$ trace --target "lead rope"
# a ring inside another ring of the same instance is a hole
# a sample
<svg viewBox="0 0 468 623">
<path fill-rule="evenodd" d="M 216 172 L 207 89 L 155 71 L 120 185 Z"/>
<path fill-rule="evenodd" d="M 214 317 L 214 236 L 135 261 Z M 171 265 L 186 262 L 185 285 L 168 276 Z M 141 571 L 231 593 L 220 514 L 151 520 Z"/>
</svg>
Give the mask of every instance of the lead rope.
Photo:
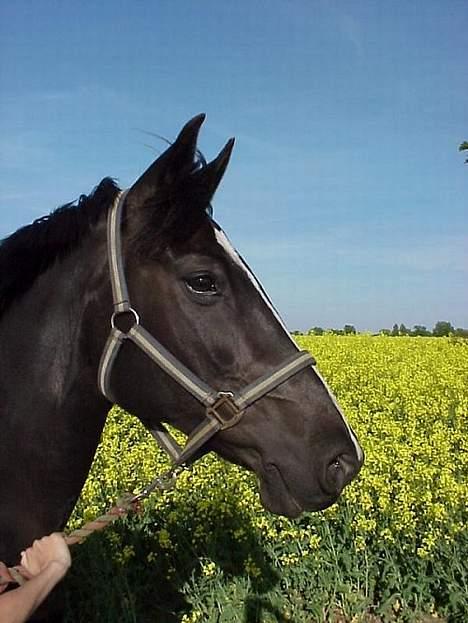
<svg viewBox="0 0 468 623">
<path fill-rule="evenodd" d="M 106 513 L 87 523 L 81 527 L 64 536 L 65 542 L 69 545 L 81 544 L 92 534 L 102 530 L 119 518 L 124 517 L 131 513 L 138 513 L 141 509 L 141 502 L 146 499 L 156 490 L 162 493 L 174 487 L 178 476 L 187 467 L 183 466 L 175 466 L 158 476 L 139 493 L 135 494 L 127 493 L 120 497 L 114 506 L 108 509 Z M 3 569 L 0 568 L 0 594 L 6 589 L 8 585 L 13 583 L 22 586 L 29 579 L 22 575 L 21 566 L 9 567 L 3 566 Z"/>
</svg>

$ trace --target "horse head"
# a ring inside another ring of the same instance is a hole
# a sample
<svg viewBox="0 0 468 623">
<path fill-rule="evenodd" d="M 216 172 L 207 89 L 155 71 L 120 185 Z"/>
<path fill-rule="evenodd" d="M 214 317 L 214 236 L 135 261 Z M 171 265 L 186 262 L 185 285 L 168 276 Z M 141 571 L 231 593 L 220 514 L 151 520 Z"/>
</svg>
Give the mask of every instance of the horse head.
<svg viewBox="0 0 468 623">
<path fill-rule="evenodd" d="M 122 238 L 118 251 L 131 305 L 124 308 L 118 320 L 122 326 L 113 330 L 123 338 L 136 321 L 168 351 L 173 361 L 218 392 L 218 396 L 233 396 L 284 367 L 283 362 L 297 361 L 298 350 L 258 281 L 210 214 L 211 201 L 227 167 L 234 142 L 230 140 L 216 158 L 208 164 L 197 158 L 197 138 L 204 116 L 199 115 L 186 124 L 175 141 L 148 169 L 127 192 L 121 203 L 122 221 L 116 226 Z M 304 511 L 320 510 L 332 504 L 362 466 L 363 454 L 354 434 L 313 361 L 300 362 L 294 372 L 255 397 L 235 419 L 235 425 L 219 426 L 200 448 L 198 454 L 212 450 L 228 460 L 253 470 L 259 478 L 262 503 L 270 511 L 292 517 Z M 122 339 L 111 368 L 105 364 L 111 398 L 134 414 L 150 429 L 158 430 L 164 421 L 189 434 L 199 429 L 206 417 L 206 411 L 198 400 L 161 367 L 153 363 L 136 339 Z"/>
</svg>

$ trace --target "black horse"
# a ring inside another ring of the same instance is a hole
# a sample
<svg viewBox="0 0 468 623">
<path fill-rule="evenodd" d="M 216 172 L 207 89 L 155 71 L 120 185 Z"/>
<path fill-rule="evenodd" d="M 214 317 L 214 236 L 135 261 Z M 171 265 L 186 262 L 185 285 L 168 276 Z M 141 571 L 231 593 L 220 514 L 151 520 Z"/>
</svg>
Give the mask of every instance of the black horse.
<svg viewBox="0 0 468 623">
<path fill-rule="evenodd" d="M 63 528 L 86 479 L 111 403 L 100 390 L 97 382 L 98 368 L 107 339 L 114 302 L 107 253 L 106 217 L 121 192 L 111 179 L 104 179 L 90 196 L 82 196 L 77 205 L 67 205 L 11 235 L 0 246 L 0 559 L 11 565 L 18 562 L 19 553 L 36 538 Z M 186 124 L 175 142 L 158 158 L 128 191 L 122 204 L 121 240 L 122 262 L 131 300 L 141 323 L 183 365 L 214 389 L 236 392 L 298 357 L 298 351 L 260 285 L 209 213 L 210 203 L 227 166 L 233 144 L 232 139 L 213 162 L 207 164 L 198 156 L 196 141 L 204 116 L 199 115 Z M 320 510 L 332 504 L 361 467 L 363 454 L 354 435 L 317 369 L 311 362 L 247 406 L 240 420 L 234 412 L 235 425 L 218 430 L 197 452 L 214 451 L 225 458 L 253 470 L 259 478 L 262 503 L 270 511 L 292 517 L 306 510 Z M 137 416 L 148 428 L 157 428 L 165 420 L 189 435 L 204 419 L 204 407 L 130 339 L 124 339 L 111 369 L 106 369 L 112 399 Z M 132 310 L 130 319 L 129 326 L 137 321 Z"/>
</svg>

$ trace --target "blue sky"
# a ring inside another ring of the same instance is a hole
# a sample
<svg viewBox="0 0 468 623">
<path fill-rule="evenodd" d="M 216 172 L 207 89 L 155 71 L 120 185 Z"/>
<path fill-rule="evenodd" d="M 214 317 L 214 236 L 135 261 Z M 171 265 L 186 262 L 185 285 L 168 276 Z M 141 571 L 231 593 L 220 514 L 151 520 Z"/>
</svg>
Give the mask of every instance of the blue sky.
<svg viewBox="0 0 468 623">
<path fill-rule="evenodd" d="M 183 123 L 197 112 L 208 113 L 199 144 L 206 157 L 214 157 L 229 136 L 237 136 L 233 160 L 215 200 L 215 216 L 262 281 L 291 330 L 314 326 L 341 327 L 348 322 L 363 330 L 376 330 L 397 323 L 433 325 L 440 318 L 468 328 L 468 166 L 456 148 L 468 135 L 468 3 L 464 1 L 288 1 L 192 2 L 179 0 L 74 2 L 2 2 L 0 10 L 0 237 L 92 189 L 107 174 L 117 178 L 123 187 L 132 183 L 164 146 L 142 130 L 174 138 Z"/>
</svg>

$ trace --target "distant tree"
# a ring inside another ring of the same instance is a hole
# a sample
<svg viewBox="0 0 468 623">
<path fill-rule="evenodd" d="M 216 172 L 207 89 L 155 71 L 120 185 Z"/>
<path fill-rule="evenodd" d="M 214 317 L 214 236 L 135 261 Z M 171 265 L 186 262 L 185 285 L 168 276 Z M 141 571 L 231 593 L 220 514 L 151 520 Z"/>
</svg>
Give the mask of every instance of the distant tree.
<svg viewBox="0 0 468 623">
<path fill-rule="evenodd" d="M 459 151 L 468 151 L 468 141 L 463 141 L 459 147 Z M 464 162 L 468 164 L 468 157 Z"/>
<path fill-rule="evenodd" d="M 293 335 L 303 335 L 303 333 L 302 332 L 298 330 L 295 330 L 290 333 Z"/>
<path fill-rule="evenodd" d="M 395 336 L 394 337 L 399 335 L 399 328 L 397 324 L 395 323 L 393 326 L 391 333 L 391 336 Z"/>
<path fill-rule="evenodd" d="M 323 335 L 324 333 L 324 329 L 321 327 L 316 326 L 312 328 L 308 331 L 309 336 L 310 335 Z"/>
<path fill-rule="evenodd" d="M 430 331 L 423 325 L 414 325 L 413 330 L 412 328 L 411 334 L 414 336 L 427 336 L 431 335 Z"/>
<path fill-rule="evenodd" d="M 399 328 L 398 331 L 398 335 L 402 336 L 409 335 L 410 332 L 409 331 L 403 323 L 401 323 Z"/>
<path fill-rule="evenodd" d="M 459 337 L 468 338 L 468 329 L 460 328 L 456 328 L 453 332 L 453 334 L 457 337 Z"/>
<path fill-rule="evenodd" d="M 448 336 L 454 332 L 454 328 L 450 322 L 446 321 L 438 321 L 435 325 L 432 334 L 436 337 L 441 337 Z"/>
<path fill-rule="evenodd" d="M 392 334 L 390 329 L 384 328 L 382 329 L 380 329 L 379 334 L 385 336 L 390 336 Z"/>
<path fill-rule="evenodd" d="M 345 324 L 343 329 L 343 333 L 346 335 L 356 334 L 356 330 L 354 326 L 353 325 Z"/>
</svg>

